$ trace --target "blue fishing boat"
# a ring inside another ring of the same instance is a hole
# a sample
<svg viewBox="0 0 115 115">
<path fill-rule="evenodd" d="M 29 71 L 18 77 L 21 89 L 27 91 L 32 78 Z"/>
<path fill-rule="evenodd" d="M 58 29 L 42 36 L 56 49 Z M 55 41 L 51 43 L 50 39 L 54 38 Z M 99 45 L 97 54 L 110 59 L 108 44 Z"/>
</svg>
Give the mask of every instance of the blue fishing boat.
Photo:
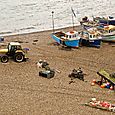
<svg viewBox="0 0 115 115">
<path fill-rule="evenodd" d="M 78 32 L 76 31 L 71 31 L 64 33 L 66 32 L 59 31 L 58 32 L 52 33 L 51 37 L 59 44 L 69 47 L 75 47 L 75 48 L 79 47 L 80 37 L 78 36 Z"/>
<path fill-rule="evenodd" d="M 94 47 L 98 47 L 98 49 L 101 45 L 101 41 L 102 37 L 98 35 L 100 34 L 97 32 L 95 32 L 83 31 L 80 36 L 81 36 L 81 45 L 83 46 L 87 46 L 91 47 L 89 46 Z"/>
</svg>

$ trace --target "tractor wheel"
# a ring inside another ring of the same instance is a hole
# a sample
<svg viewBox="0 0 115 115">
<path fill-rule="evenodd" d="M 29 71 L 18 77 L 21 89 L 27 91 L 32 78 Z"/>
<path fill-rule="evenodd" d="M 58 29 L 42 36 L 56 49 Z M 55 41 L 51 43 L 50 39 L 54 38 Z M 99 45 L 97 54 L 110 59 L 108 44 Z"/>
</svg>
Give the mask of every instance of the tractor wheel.
<svg viewBox="0 0 115 115">
<path fill-rule="evenodd" d="M 9 60 L 8 56 L 2 56 L 1 59 L 2 64 L 3 63 L 7 63 Z"/>
<path fill-rule="evenodd" d="M 19 62 L 23 62 L 24 58 L 24 55 L 21 53 L 17 53 L 16 55 L 15 53 L 14 59 L 15 61 L 21 63 Z"/>
</svg>

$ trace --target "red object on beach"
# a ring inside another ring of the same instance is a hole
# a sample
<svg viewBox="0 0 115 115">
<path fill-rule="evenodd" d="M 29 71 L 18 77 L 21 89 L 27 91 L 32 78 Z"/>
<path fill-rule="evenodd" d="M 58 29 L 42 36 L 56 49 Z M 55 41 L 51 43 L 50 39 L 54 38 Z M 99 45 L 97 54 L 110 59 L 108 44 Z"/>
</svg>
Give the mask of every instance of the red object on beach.
<svg viewBox="0 0 115 115">
<path fill-rule="evenodd" d="M 111 105 L 110 103 L 106 102 L 102 102 L 99 104 L 103 107 L 109 108 Z"/>
<path fill-rule="evenodd" d="M 110 88 L 110 90 L 113 90 L 114 89 L 112 85 Z"/>
<path fill-rule="evenodd" d="M 99 87 L 104 88 L 105 88 L 105 85 L 102 85 Z"/>
<path fill-rule="evenodd" d="M 96 83 L 96 81 L 97 80 L 93 79 L 93 83 Z"/>
</svg>

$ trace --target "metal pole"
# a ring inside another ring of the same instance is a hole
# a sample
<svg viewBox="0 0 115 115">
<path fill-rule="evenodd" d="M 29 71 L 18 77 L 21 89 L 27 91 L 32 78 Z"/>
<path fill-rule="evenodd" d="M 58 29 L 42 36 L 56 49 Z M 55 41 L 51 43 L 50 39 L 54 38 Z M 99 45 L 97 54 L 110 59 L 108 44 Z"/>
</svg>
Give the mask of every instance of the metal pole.
<svg viewBox="0 0 115 115">
<path fill-rule="evenodd" d="M 54 11 L 52 11 L 52 20 L 53 30 L 53 34 L 54 32 L 54 16 L 53 18 Z"/>
<path fill-rule="evenodd" d="M 73 29 L 74 31 L 74 19 L 73 14 L 72 12 L 72 17 Z"/>
</svg>

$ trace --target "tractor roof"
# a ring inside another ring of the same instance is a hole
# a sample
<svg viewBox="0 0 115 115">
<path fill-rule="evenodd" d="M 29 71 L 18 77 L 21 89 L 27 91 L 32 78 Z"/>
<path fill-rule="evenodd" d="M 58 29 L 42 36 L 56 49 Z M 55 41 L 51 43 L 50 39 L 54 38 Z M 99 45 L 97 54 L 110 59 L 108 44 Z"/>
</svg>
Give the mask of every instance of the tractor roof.
<svg viewBox="0 0 115 115">
<path fill-rule="evenodd" d="M 20 45 L 20 43 L 16 42 L 10 42 L 10 45 Z"/>
</svg>

